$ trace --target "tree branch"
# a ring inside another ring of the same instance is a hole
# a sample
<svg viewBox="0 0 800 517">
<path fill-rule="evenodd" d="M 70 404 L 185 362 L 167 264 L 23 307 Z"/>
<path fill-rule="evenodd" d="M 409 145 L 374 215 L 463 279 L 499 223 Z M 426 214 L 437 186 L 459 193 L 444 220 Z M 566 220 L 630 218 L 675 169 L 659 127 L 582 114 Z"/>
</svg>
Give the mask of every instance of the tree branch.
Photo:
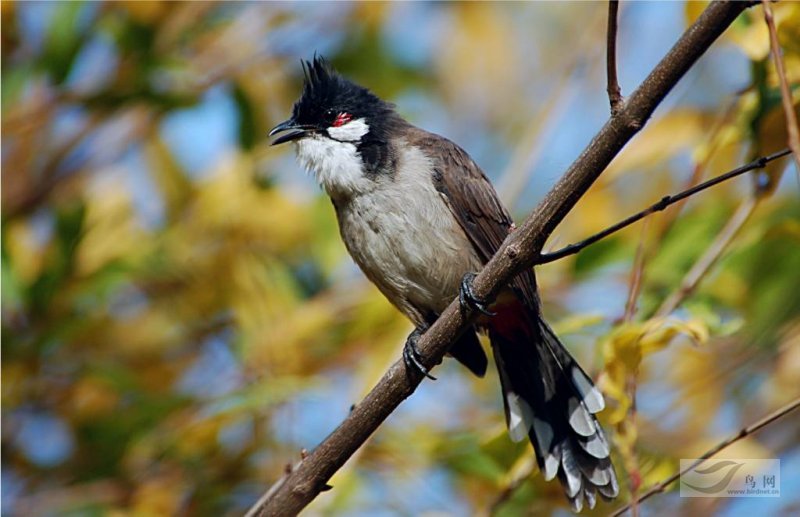
<svg viewBox="0 0 800 517">
<path fill-rule="evenodd" d="M 617 115 L 609 120 L 534 211 L 517 230 L 510 234 L 500 249 L 474 280 L 474 291 L 478 297 L 489 300 L 518 273 L 532 266 L 539 255 L 546 239 L 624 146 L 642 127 L 662 100 L 700 57 L 750 3 L 721 1 L 712 3 L 684 34 L 632 95 Z M 295 515 L 327 487 L 328 480 L 367 439 L 404 399 L 411 395 L 422 379 L 416 372 L 407 371 L 402 360 L 398 360 L 359 404 L 355 406 L 342 423 L 313 451 L 272 487 L 251 509 L 248 515 Z M 463 313 L 455 299 L 418 343 L 423 363 L 429 369 L 440 362 L 450 345 L 470 323 L 475 315 Z"/>
<path fill-rule="evenodd" d="M 638 502 L 643 501 L 658 493 L 662 492 L 671 484 L 677 480 L 684 474 L 692 470 L 700 465 L 705 461 L 731 445 L 752 434 L 800 407 L 800 397 L 756 422 L 742 429 L 736 434 L 721 442 L 705 453 L 696 461 L 686 468 L 681 470 L 652 487 L 638 498 Z M 612 514 L 612 517 L 618 517 L 631 508 L 630 504 L 620 508 Z"/>
<path fill-rule="evenodd" d="M 623 100 L 617 76 L 616 53 L 617 21 L 619 1 L 617 0 L 609 0 L 608 7 L 607 46 L 607 89 L 612 117 L 621 110 L 623 104 Z"/>
<path fill-rule="evenodd" d="M 792 151 L 797 173 L 800 177 L 800 137 L 798 134 L 798 123 L 793 104 L 792 94 L 789 88 L 783 63 L 782 54 L 778 38 L 772 10 L 769 0 L 762 0 L 765 20 L 770 36 L 771 51 L 779 80 L 782 102 L 786 121 L 786 125 L 788 136 L 788 146 Z"/>
<path fill-rule="evenodd" d="M 783 157 L 791 153 L 791 149 L 785 149 L 769 155 L 759 158 L 745 165 L 727 172 L 674 195 L 666 196 L 649 207 L 577 243 L 566 246 L 556 251 L 543 254 L 536 260 L 536 264 L 543 264 L 555 261 L 578 252 L 592 244 L 623 229 L 653 213 L 664 210 L 671 205 L 689 197 L 701 191 L 750 171 L 762 168 L 770 162 Z"/>
</svg>

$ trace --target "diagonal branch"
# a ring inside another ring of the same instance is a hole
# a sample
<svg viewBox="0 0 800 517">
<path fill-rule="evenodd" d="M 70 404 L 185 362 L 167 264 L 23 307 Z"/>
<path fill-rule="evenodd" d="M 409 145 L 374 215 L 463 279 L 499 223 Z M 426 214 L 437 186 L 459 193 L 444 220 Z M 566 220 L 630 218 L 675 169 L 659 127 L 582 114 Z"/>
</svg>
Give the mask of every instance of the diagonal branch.
<svg viewBox="0 0 800 517">
<path fill-rule="evenodd" d="M 569 245 L 550 253 L 541 254 L 535 263 L 540 264 L 549 263 L 579 252 L 590 245 L 623 229 L 655 212 L 661 211 L 672 205 L 708 188 L 748 172 L 765 167 L 770 162 L 792 153 L 788 148 L 783 150 L 757 159 L 745 165 L 727 172 L 674 195 L 667 196 L 645 209 L 577 243 Z"/>
<path fill-rule="evenodd" d="M 619 0 L 609 0 L 608 7 L 607 46 L 607 89 L 612 117 L 621 110 L 623 104 L 623 100 L 617 76 L 616 51 L 617 27 Z"/>
<path fill-rule="evenodd" d="M 662 492 L 671 484 L 677 480 L 684 474 L 692 470 L 700 465 L 706 460 L 712 457 L 724 449 L 744 438 L 758 431 L 764 427 L 781 418 L 800 407 L 800 397 L 796 399 L 756 422 L 742 429 L 736 434 L 721 442 L 705 453 L 692 464 L 660 482 L 639 497 L 638 502 L 643 501 L 658 493 Z M 623 514 L 631 508 L 630 504 L 620 508 L 612 514 L 612 517 L 617 517 Z"/>
<path fill-rule="evenodd" d="M 800 137 L 798 134 L 798 122 L 793 105 L 792 93 L 789 88 L 783 63 L 781 48 L 778 39 L 772 8 L 768 0 L 762 0 L 765 20 L 770 36 L 770 41 L 771 51 L 779 80 L 782 101 L 786 122 L 786 127 L 788 135 L 788 145 L 792 151 L 797 173 L 800 176 Z"/>
<path fill-rule="evenodd" d="M 701 56 L 751 2 L 720 1 L 710 4 L 630 97 L 618 114 L 609 120 L 548 194 L 521 226 L 508 237 L 500 249 L 474 280 L 474 290 L 477 297 L 489 300 L 518 273 L 533 266 L 547 238 L 626 144 L 643 126 L 663 99 Z M 342 423 L 315 449 L 272 487 L 251 509 L 248 515 L 293 515 L 299 512 L 327 487 L 328 480 L 369 437 L 403 400 L 412 394 L 421 381 L 420 376 L 406 370 L 402 360 L 398 360 L 359 404 L 355 406 Z M 463 314 L 455 298 L 451 304 L 418 342 L 424 365 L 429 369 L 440 362 L 450 345 L 471 322 L 474 314 Z"/>
</svg>

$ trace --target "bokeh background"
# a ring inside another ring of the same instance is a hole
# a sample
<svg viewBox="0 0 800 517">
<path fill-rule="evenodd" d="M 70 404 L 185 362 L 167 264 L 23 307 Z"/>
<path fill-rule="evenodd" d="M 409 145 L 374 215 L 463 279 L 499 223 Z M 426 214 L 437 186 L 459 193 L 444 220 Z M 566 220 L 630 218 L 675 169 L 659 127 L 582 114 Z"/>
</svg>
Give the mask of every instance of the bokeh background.
<svg viewBox="0 0 800 517">
<path fill-rule="evenodd" d="M 299 60 L 320 52 L 345 74 L 394 102 L 408 120 L 460 142 L 492 178 L 506 203 L 521 221 L 606 120 L 604 3 L 451 3 L 3 2 L 2 13 L 2 513 L 8 515 L 241 515 L 299 454 L 325 437 L 398 356 L 410 326 L 364 279 L 340 244 L 333 209 L 312 180 L 295 163 L 289 148 L 270 148 L 266 131 L 287 116 L 302 84 Z M 800 387 L 800 184 L 796 170 L 784 161 L 758 177 L 741 177 L 566 259 L 538 269 L 546 314 L 568 346 L 606 391 L 609 408 L 600 417 L 613 436 L 625 502 L 636 487 L 647 487 L 721 439 L 799 395 Z M 497 376 L 476 379 L 449 359 L 397 410 L 309 508 L 313 515 L 567 514 L 559 485 L 541 481 L 528 446 L 507 439 Z M 574 242 L 664 196 L 785 145 L 785 125 L 761 7 L 749 10 L 693 69 L 555 233 L 547 248 Z M 730 457 L 782 459 L 782 497 L 773 499 L 681 499 L 674 490 L 643 503 L 640 514 L 796 515 L 800 510 L 800 417 L 792 415 L 725 451 Z M 623 94 L 631 92 L 702 9 L 703 4 L 624 2 L 620 11 L 619 72 Z M 800 5 L 787 2 L 774 6 L 790 82 L 800 99 Z M 736 216 L 747 220 L 694 290 L 680 290 L 683 278 Z M 604 514 L 619 505 L 600 504 L 593 514 Z"/>
</svg>

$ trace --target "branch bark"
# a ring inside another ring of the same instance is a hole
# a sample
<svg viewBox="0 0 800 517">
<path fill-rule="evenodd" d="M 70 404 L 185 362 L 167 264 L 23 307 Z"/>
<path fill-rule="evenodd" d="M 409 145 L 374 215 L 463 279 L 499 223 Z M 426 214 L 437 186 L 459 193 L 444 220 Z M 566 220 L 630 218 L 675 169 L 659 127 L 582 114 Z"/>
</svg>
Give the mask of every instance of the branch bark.
<svg viewBox="0 0 800 517">
<path fill-rule="evenodd" d="M 721 1 L 712 3 L 685 33 L 631 96 L 618 113 L 609 120 L 525 222 L 507 238 L 502 247 L 474 280 L 474 291 L 479 298 L 490 299 L 518 273 L 534 264 L 547 238 L 623 147 L 642 127 L 662 100 L 699 58 L 750 3 Z M 397 360 L 360 404 L 356 405 L 345 419 L 320 445 L 274 485 L 249 511 L 247 515 L 293 515 L 298 513 L 326 487 L 329 479 L 368 438 L 405 398 L 411 395 L 421 381 L 421 376 L 406 370 L 402 360 Z M 470 323 L 474 315 L 462 313 L 456 298 L 418 343 L 424 365 L 429 369 L 441 361 L 449 346 Z"/>
</svg>

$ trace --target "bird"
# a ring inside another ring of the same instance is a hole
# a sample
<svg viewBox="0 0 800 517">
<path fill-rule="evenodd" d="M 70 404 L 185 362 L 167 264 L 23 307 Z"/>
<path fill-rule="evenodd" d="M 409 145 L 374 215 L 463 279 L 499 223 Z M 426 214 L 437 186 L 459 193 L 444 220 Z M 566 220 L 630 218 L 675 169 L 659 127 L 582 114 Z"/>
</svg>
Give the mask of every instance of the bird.
<svg viewBox="0 0 800 517">
<path fill-rule="evenodd" d="M 461 147 L 444 137 L 416 127 L 399 115 L 394 105 L 338 73 L 323 56 L 316 55 L 310 60 L 301 60 L 304 78 L 301 94 L 293 106 L 290 118 L 269 131 L 275 145 L 293 142 L 298 163 L 311 173 L 333 203 L 342 240 L 353 260 L 381 293 L 415 325 L 402 350 L 407 371 L 433 378 L 421 361 L 416 342 L 457 296 L 463 310 L 472 309 L 479 315 L 475 323 L 450 346 L 448 354 L 480 378 L 487 372 L 488 359 L 476 333 L 488 334 L 500 381 L 509 436 L 515 443 L 530 438 L 539 469 L 547 482 L 557 477 L 574 512 L 580 512 L 584 505 L 594 508 L 598 495 L 612 501 L 620 491 L 610 455 L 609 442 L 595 415 L 605 408 L 604 397 L 543 318 L 533 269 L 522 272 L 489 303 L 476 296 L 471 286 L 475 275 L 491 258 L 516 226 L 484 172 Z"/>
</svg>

